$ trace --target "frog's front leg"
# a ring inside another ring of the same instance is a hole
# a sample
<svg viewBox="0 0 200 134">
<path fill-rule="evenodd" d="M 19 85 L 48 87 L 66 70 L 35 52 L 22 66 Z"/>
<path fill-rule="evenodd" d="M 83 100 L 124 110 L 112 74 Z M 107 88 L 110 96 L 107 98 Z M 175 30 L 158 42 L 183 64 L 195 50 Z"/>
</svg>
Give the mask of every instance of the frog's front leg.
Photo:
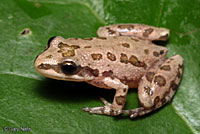
<svg viewBox="0 0 200 134">
<path fill-rule="evenodd" d="M 139 85 L 138 90 L 138 94 L 139 100 L 142 106 L 142 107 L 136 109 L 130 110 L 123 110 L 122 113 L 129 114 L 131 118 L 134 118 L 138 116 L 141 116 L 161 107 L 162 106 L 171 100 L 176 91 L 176 90 L 181 78 L 183 69 L 183 60 L 181 56 L 177 55 L 175 55 L 167 60 L 155 71 L 152 69 L 148 72 L 146 74 L 142 79 L 142 80 Z"/>
<path fill-rule="evenodd" d="M 112 88 L 116 89 L 116 91 L 113 102 L 112 104 L 108 103 L 105 99 L 101 98 L 102 102 L 106 105 L 101 107 L 97 107 L 89 108 L 90 107 L 83 108 L 83 111 L 90 112 L 88 113 L 103 114 L 113 116 L 115 116 L 121 114 L 121 113 L 126 101 L 126 97 L 128 92 L 128 86 L 122 83 L 116 78 L 113 79 L 109 77 L 107 77 L 103 79 L 103 84 L 107 86 L 107 88 Z M 90 83 L 93 84 L 95 83 Z"/>
<path fill-rule="evenodd" d="M 164 41 L 168 39 L 169 37 L 169 30 L 165 28 L 160 28 L 152 26 L 141 24 L 114 24 L 116 25 L 112 25 L 101 27 L 98 29 L 97 33 L 99 37 L 119 36 L 129 36 L 138 38 L 142 39 L 151 40 L 149 41 L 157 40 Z"/>
</svg>

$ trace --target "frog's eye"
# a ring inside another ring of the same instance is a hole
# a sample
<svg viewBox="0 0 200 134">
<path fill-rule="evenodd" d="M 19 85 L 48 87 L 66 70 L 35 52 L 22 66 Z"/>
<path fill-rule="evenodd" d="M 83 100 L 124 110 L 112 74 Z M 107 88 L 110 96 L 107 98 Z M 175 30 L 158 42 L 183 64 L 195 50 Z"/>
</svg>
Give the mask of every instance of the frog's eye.
<svg viewBox="0 0 200 134">
<path fill-rule="evenodd" d="M 72 61 L 64 61 L 63 63 L 62 61 L 61 68 L 63 72 L 64 73 L 68 75 L 72 75 L 76 73 L 78 70 L 78 65 Z"/>
</svg>

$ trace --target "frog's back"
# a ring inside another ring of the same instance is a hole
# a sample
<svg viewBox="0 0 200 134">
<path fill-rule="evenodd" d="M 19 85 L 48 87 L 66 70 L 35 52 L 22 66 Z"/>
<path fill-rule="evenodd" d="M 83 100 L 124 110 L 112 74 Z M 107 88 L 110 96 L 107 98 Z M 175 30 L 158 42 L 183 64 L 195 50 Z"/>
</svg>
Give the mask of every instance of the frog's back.
<svg viewBox="0 0 200 134">
<path fill-rule="evenodd" d="M 159 60 L 165 60 L 167 51 L 167 48 L 160 46 L 154 44 L 147 40 L 143 40 L 135 38 L 123 36 L 119 36 L 120 37 L 95 38 L 91 38 L 81 39 L 72 40 L 73 38 L 65 40 L 67 44 L 70 43 L 69 45 L 76 45 L 80 46 L 80 48 L 76 50 L 76 56 L 74 56 L 81 60 L 83 56 L 89 58 L 89 61 L 94 61 L 103 62 L 105 63 L 106 61 L 111 63 L 114 64 L 120 64 L 118 63 L 126 64 L 131 63 L 131 61 L 127 61 L 132 57 L 136 57 L 131 59 L 135 59 L 135 62 L 139 61 L 142 63 L 144 62 L 147 66 L 147 67 L 152 64 Z M 140 66 L 139 63 L 134 63 L 138 65 L 135 66 Z M 124 58 L 127 57 L 128 59 Z"/>
<path fill-rule="evenodd" d="M 167 49 L 164 47 L 158 46 L 148 41 L 129 37 L 119 36 L 120 37 L 97 38 L 78 39 L 75 41 L 69 39 L 66 42 L 72 45 L 78 45 L 81 47 L 75 50 L 75 58 L 79 62 L 81 66 L 86 66 L 92 69 L 98 69 L 99 73 L 99 76 L 108 77 L 110 74 L 110 77 L 114 76 L 120 78 L 122 82 L 128 81 L 136 83 L 140 81 L 141 77 L 143 76 L 147 69 L 153 65 L 157 62 L 163 60 L 164 62 L 166 55 Z M 137 87 L 135 84 L 131 87 Z"/>
</svg>

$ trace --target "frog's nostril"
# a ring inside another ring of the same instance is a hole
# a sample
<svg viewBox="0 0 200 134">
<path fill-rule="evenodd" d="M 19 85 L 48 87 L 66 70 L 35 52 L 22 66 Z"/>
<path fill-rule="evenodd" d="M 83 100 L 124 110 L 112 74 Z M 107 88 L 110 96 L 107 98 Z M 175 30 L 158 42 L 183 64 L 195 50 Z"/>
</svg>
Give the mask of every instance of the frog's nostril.
<svg viewBox="0 0 200 134">
<path fill-rule="evenodd" d="M 169 38 L 169 34 L 168 33 L 164 34 L 166 35 L 160 36 L 159 40 L 164 41 L 168 39 Z"/>
<path fill-rule="evenodd" d="M 56 38 L 56 36 L 51 37 L 48 41 L 48 45 L 47 48 L 49 48 L 51 43 L 54 38 Z"/>
</svg>

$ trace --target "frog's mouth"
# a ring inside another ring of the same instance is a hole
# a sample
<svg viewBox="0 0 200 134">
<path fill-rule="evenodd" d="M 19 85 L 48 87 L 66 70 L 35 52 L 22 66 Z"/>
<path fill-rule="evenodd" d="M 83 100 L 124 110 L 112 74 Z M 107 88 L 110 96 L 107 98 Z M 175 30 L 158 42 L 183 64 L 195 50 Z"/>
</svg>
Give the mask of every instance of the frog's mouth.
<svg viewBox="0 0 200 134">
<path fill-rule="evenodd" d="M 68 74 L 64 73 L 62 69 L 61 70 L 61 65 L 59 64 L 51 65 L 46 63 L 42 63 L 38 65 L 35 64 L 35 68 L 37 72 L 46 77 L 59 80 L 70 81 L 84 81 L 91 80 L 94 78 L 87 76 L 89 75 L 84 76 L 80 75 L 82 74 L 81 71 L 77 71 L 77 73 L 75 74 Z"/>
</svg>

